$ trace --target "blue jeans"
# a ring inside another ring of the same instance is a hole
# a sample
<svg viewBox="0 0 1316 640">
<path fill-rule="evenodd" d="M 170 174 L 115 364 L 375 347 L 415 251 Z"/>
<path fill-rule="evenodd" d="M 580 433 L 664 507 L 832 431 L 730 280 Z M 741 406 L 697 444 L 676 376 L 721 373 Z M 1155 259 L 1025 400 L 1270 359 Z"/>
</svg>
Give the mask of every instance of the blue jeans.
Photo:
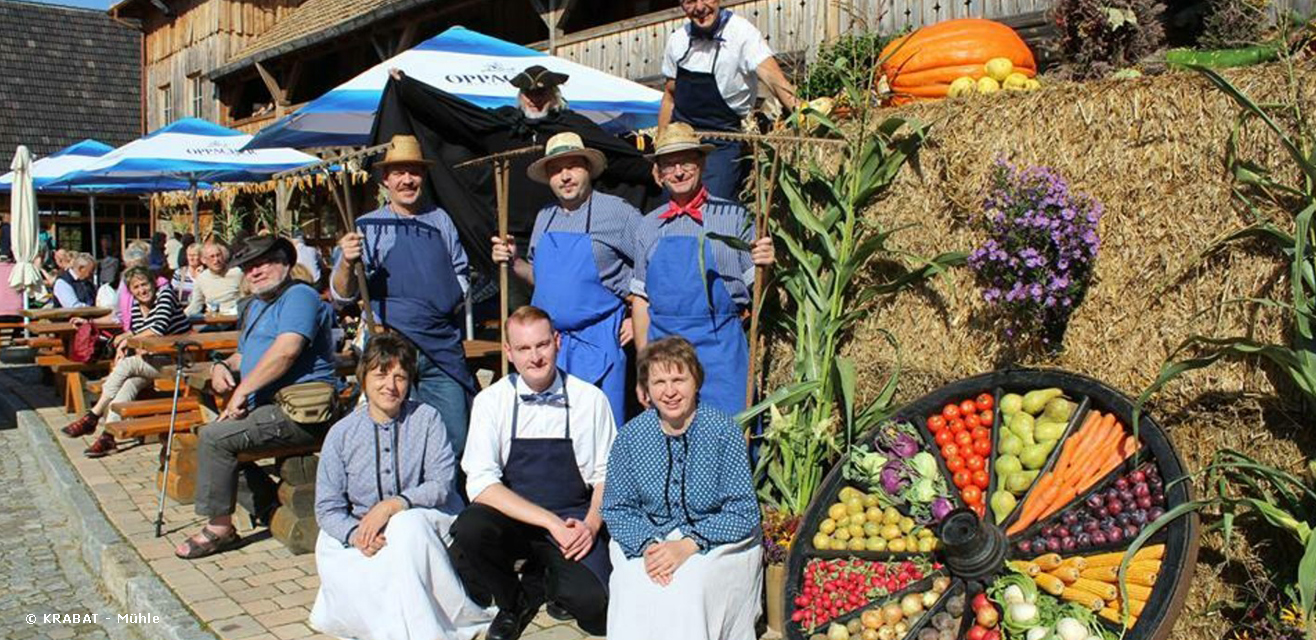
<svg viewBox="0 0 1316 640">
<path fill-rule="evenodd" d="M 414 388 L 414 398 L 437 409 L 444 423 L 450 444 L 456 457 L 460 462 L 464 449 L 469 421 L 470 397 L 465 388 L 436 365 L 422 353 L 418 353 L 418 381 Z"/>
</svg>

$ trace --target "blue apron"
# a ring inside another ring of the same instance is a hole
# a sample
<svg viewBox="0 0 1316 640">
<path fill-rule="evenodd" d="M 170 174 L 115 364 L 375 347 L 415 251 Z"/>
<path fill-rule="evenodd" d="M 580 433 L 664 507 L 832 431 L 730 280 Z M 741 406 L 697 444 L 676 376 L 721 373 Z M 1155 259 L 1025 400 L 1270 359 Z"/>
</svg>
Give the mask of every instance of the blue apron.
<svg viewBox="0 0 1316 640">
<path fill-rule="evenodd" d="M 742 117 L 728 105 L 717 84 L 715 72 L 721 49 L 721 33 L 731 15 L 730 10 L 723 10 L 712 34 L 702 34 L 691 24 L 687 24 L 687 32 L 691 41 L 698 38 L 712 39 L 718 43 L 710 70 L 706 72 L 691 71 L 681 66 L 690 53 L 689 48 L 678 62 L 674 96 L 673 120 L 686 123 L 698 130 L 740 132 Z M 702 180 L 710 195 L 736 202 L 740 201 L 740 190 L 748 171 L 743 145 L 735 141 L 713 140 L 714 149 L 708 154 Z"/>
<path fill-rule="evenodd" d="M 650 308 L 649 341 L 671 335 L 679 335 L 692 343 L 705 373 L 699 400 L 734 416 L 745 408 L 746 384 L 748 369 L 748 344 L 741 322 L 740 310 L 719 278 L 711 249 L 705 240 L 705 272 L 700 275 L 698 255 L 700 238 L 687 236 L 667 236 L 659 239 L 648 262 L 646 287 Z"/>
<path fill-rule="evenodd" d="M 379 255 L 377 234 L 375 247 L 367 247 L 369 271 L 367 281 L 372 309 L 381 323 L 401 333 L 440 369 L 473 394 L 477 389 L 466 363 L 457 314 L 463 295 L 445 242 L 437 228 L 409 218 L 397 216 L 390 219 L 369 219 L 357 221 L 358 231 L 370 226 L 394 228 L 395 243 L 385 255 Z"/>
<path fill-rule="evenodd" d="M 534 263 L 535 287 L 531 304 L 547 311 L 563 339 L 556 363 L 559 368 L 600 388 L 606 395 L 612 408 L 616 425 L 622 425 L 625 406 L 625 383 L 627 359 L 619 339 L 620 328 L 625 316 L 625 302 L 602 283 L 594 257 L 590 231 L 592 220 L 592 197 L 586 209 L 585 233 L 545 232 L 537 245 Z M 560 207 L 555 209 L 544 229 L 549 229 Z"/>
<path fill-rule="evenodd" d="M 570 412 L 565 373 L 559 370 L 558 375 L 562 380 L 563 405 L 566 412 L 565 430 L 563 438 L 518 438 L 518 418 L 520 399 L 513 395 L 512 430 L 508 457 L 503 466 L 502 483 L 513 492 L 564 519 L 573 518 L 584 521 L 591 504 L 593 492 L 580 475 L 570 431 Z M 598 579 L 607 590 L 611 567 L 607 546 L 610 539 L 605 529 L 601 529 L 591 549 L 581 561 Z M 512 372 L 509 380 L 515 393 L 518 375 Z"/>
</svg>

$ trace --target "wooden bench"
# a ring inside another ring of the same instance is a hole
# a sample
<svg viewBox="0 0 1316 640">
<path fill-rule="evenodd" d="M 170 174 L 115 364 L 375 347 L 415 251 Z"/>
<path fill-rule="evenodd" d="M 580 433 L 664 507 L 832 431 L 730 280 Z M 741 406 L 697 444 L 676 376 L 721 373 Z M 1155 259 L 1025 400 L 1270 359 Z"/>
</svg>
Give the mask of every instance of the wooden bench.
<svg viewBox="0 0 1316 640">
<path fill-rule="evenodd" d="M 66 411 L 79 415 L 86 413 L 86 406 L 85 397 L 83 392 L 84 382 L 83 374 L 89 372 L 104 372 L 110 370 L 110 361 L 95 361 L 83 363 L 73 361 L 62 355 L 48 354 L 36 356 L 36 365 L 47 367 L 57 376 L 57 385 L 62 387 Z"/>
<path fill-rule="evenodd" d="M 57 349 L 62 350 L 64 344 L 58 337 L 38 337 L 20 338 L 14 341 L 16 345 L 23 346 L 27 346 L 36 349 Z"/>
<path fill-rule="evenodd" d="M 170 397 L 143 399 L 110 404 L 110 410 L 123 418 L 133 418 L 157 415 L 168 415 L 172 409 L 174 399 Z M 196 397 L 188 396 L 180 396 L 178 400 L 178 412 L 185 412 L 195 411 L 199 409 L 199 402 Z"/>
<path fill-rule="evenodd" d="M 105 430 L 119 439 L 133 439 L 165 434 L 169 431 L 170 415 L 166 410 L 166 413 L 108 423 Z M 200 409 L 178 413 L 175 428 L 175 433 L 183 433 L 190 432 L 194 427 L 204 424 L 205 420 Z"/>
</svg>

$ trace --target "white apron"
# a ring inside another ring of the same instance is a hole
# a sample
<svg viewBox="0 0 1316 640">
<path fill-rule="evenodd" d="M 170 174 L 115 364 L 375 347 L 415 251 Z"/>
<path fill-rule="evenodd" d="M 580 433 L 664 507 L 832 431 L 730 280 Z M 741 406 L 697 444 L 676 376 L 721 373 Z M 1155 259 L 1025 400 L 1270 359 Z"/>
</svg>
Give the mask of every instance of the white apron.
<svg viewBox="0 0 1316 640">
<path fill-rule="evenodd" d="M 759 615 L 763 584 L 761 537 L 757 533 L 743 541 L 714 547 L 704 554 L 696 553 L 677 569 L 670 584 L 665 587 L 653 582 L 645 571 L 643 557 L 628 560 L 617 542 L 611 541 L 609 548 L 613 569 L 610 581 L 607 634 L 609 640 L 756 640 L 755 623 Z M 678 529 L 667 535 L 667 540 L 677 540 L 684 537 Z"/>
<path fill-rule="evenodd" d="M 385 529 L 386 545 L 373 557 L 367 557 L 354 547 L 346 547 L 322 531 L 316 544 L 316 560 L 320 586 L 309 620 L 312 627 L 328 635 L 359 640 L 469 640 L 486 629 L 496 610 L 480 608 L 469 600 L 447 554 L 444 542 L 455 517 L 437 510 L 418 508 L 401 512 L 391 518 Z"/>
</svg>

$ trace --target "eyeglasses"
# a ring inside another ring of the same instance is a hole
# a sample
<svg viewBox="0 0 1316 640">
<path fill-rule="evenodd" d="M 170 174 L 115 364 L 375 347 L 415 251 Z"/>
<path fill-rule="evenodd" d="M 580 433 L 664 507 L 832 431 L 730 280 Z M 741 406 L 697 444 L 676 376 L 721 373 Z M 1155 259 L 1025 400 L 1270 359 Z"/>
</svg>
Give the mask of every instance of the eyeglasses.
<svg viewBox="0 0 1316 640">
<path fill-rule="evenodd" d="M 698 168 L 699 164 L 697 161 L 682 161 L 684 162 L 659 163 L 658 167 L 660 174 L 665 176 L 674 173 L 679 169 L 687 172 L 691 172 Z"/>
</svg>

